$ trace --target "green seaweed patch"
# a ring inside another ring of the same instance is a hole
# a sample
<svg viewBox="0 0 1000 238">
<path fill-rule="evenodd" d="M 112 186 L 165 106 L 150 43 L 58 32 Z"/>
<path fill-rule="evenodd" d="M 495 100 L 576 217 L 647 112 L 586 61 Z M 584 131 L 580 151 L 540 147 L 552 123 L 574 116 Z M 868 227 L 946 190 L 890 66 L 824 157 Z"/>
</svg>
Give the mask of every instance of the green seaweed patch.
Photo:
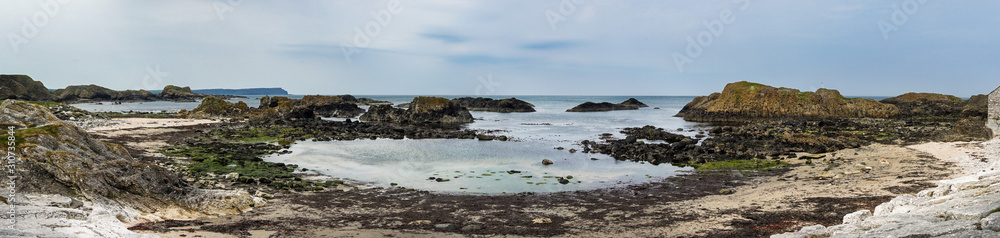
<svg viewBox="0 0 1000 238">
<path fill-rule="evenodd" d="M 55 137 L 59 136 L 58 129 L 63 125 L 59 124 L 52 124 L 48 125 L 30 128 L 15 130 L 15 134 L 14 134 L 16 146 L 18 148 L 23 148 L 31 145 L 27 144 L 25 139 L 29 138 L 36 137 L 40 135 L 49 135 Z M 0 136 L 0 144 L 6 145 L 9 141 L 9 136 Z M 2 128 L 5 130 L 7 128 Z"/>
</svg>

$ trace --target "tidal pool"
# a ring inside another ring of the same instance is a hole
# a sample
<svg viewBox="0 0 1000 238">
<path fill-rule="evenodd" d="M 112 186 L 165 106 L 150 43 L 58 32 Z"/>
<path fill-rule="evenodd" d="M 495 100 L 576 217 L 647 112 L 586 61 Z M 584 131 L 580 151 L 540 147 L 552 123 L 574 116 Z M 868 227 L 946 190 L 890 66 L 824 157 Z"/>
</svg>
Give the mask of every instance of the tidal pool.
<svg viewBox="0 0 1000 238">
<path fill-rule="evenodd" d="M 293 153 L 264 157 L 266 161 L 292 164 L 335 177 L 369 183 L 382 187 L 396 186 L 440 192 L 477 193 L 490 194 L 528 192 L 551 192 L 595 189 L 654 181 L 675 175 L 685 169 L 669 165 L 655 165 L 614 160 L 606 155 L 577 153 L 553 149 L 560 143 L 543 141 L 513 142 L 443 139 L 400 140 L 381 139 L 377 140 L 337 141 L 318 142 L 310 141 L 297 142 L 290 149 Z M 542 166 L 542 159 L 551 159 L 555 164 Z M 560 177 L 568 183 L 560 183 Z"/>
</svg>

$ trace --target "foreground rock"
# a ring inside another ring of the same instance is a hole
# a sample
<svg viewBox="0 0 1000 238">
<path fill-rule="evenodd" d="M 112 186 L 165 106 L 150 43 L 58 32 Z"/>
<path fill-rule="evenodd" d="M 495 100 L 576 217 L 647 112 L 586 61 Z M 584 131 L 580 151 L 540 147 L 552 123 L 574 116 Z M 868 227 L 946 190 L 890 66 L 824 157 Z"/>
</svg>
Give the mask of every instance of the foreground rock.
<svg viewBox="0 0 1000 238">
<path fill-rule="evenodd" d="M 648 107 L 647 105 L 639 101 L 634 98 L 630 98 L 623 102 L 618 104 L 614 104 L 607 102 L 596 103 L 590 102 L 586 102 L 575 107 L 567 110 L 567 112 L 596 112 L 601 111 L 624 110 L 634 110 L 638 109 L 642 107 Z"/>
<path fill-rule="evenodd" d="M 17 100 L 8 100 L 0 104 L 0 121 L 4 128 L 15 126 L 14 141 L 8 141 L 8 136 L 0 140 L 3 144 L 16 146 L 20 160 L 15 171 L 16 196 L 12 197 L 7 193 L 1 194 L 4 204 L 25 205 L 32 213 L 19 217 L 18 230 L 45 237 L 58 236 L 76 236 L 89 233 L 75 233 L 82 229 L 102 236 L 117 237 L 123 236 L 115 227 L 134 222 L 159 220 L 164 217 L 179 219 L 201 216 L 237 213 L 263 203 L 263 200 L 256 200 L 245 192 L 223 193 L 189 188 L 178 176 L 153 162 L 133 158 L 124 147 L 94 139 L 84 131 L 59 119 L 43 107 Z M 37 198 L 49 195 L 68 202 L 70 210 L 89 205 L 90 210 L 80 212 L 40 207 L 45 201 L 24 196 L 30 196 Z M 85 221 L 83 226 L 66 229 L 68 223 L 57 220 L 72 219 Z M 0 180 L 4 185 L 12 182 L 11 177 L 3 176 Z"/>
<path fill-rule="evenodd" d="M 367 122 L 394 123 L 403 124 L 447 124 L 468 123 L 474 121 L 470 112 L 456 101 L 438 97 L 416 97 L 409 105 L 409 109 L 401 109 L 386 105 L 371 106 L 365 114 L 360 117 L 360 121 Z"/>
<path fill-rule="evenodd" d="M 689 121 L 710 122 L 728 122 L 751 121 L 762 119 L 791 118 L 886 118 L 899 114 L 899 109 L 892 105 L 884 104 L 871 99 L 857 98 L 845 98 L 837 90 L 819 89 L 815 92 L 801 92 L 795 89 L 785 88 L 777 88 L 761 84 L 743 81 L 728 84 L 721 93 L 714 93 L 708 96 L 697 97 L 685 106 L 677 115 Z"/>
<path fill-rule="evenodd" d="M 992 169 L 1000 166 L 1000 141 L 993 140 L 983 143 L 986 152 L 985 164 L 977 174 L 941 181 L 936 188 L 922 191 L 914 195 L 903 195 L 877 206 L 874 211 L 864 210 L 846 215 L 843 220 L 843 224 L 827 227 L 820 225 L 806 227 L 796 232 L 777 235 L 771 237 L 985 237 L 1000 237 L 1000 172 Z"/>
<path fill-rule="evenodd" d="M 0 99 L 16 99 L 34 101 L 47 101 L 52 99 L 53 97 L 49 90 L 41 82 L 33 80 L 32 78 L 26 75 L 0 75 Z"/>
<path fill-rule="evenodd" d="M 490 98 L 476 97 L 478 98 L 466 97 L 453 99 L 456 101 L 462 106 L 471 111 L 479 111 L 500 112 L 504 113 L 511 112 L 535 112 L 534 105 L 518 99 L 514 98 L 503 99 L 497 100 Z"/>
</svg>

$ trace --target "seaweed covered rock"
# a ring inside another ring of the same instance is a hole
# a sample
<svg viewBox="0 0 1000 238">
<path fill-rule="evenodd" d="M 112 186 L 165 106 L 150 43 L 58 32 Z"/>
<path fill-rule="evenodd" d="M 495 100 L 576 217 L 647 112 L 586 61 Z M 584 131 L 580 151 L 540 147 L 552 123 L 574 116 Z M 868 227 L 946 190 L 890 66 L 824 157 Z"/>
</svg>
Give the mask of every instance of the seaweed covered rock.
<svg viewBox="0 0 1000 238">
<path fill-rule="evenodd" d="M 895 106 L 881 103 L 871 99 L 843 97 L 837 90 L 819 89 L 815 92 L 801 92 L 795 89 L 785 88 L 777 88 L 761 84 L 742 81 L 728 84 L 721 93 L 714 93 L 708 96 L 697 97 L 685 106 L 677 115 L 689 121 L 715 122 L 749 121 L 761 119 L 792 118 L 887 118 L 899 114 L 899 109 Z"/>
<path fill-rule="evenodd" d="M 895 117 L 906 118 L 931 119 L 950 119 L 962 116 L 962 113 L 965 108 L 966 104 L 965 100 L 956 96 L 933 93 L 914 93 L 913 92 L 881 100 L 882 103 L 894 105 L 899 109 L 899 114 Z"/>
<path fill-rule="evenodd" d="M 678 142 L 688 138 L 688 137 L 682 135 L 671 133 L 666 131 L 662 128 L 657 128 L 653 126 L 648 125 L 640 128 L 624 128 L 621 132 L 627 136 L 637 139 L 660 140 L 670 143 Z"/>
<path fill-rule="evenodd" d="M 30 77 L 26 75 L 0 75 L 0 99 L 16 99 L 34 101 L 47 101 L 52 100 L 53 96 L 49 90 L 45 87 L 43 83 L 34 80 Z"/>
<path fill-rule="evenodd" d="M 475 98 L 469 97 L 453 99 L 461 105 L 471 111 L 479 111 L 500 112 L 504 113 L 511 112 L 535 112 L 534 105 L 515 98 L 502 99 L 498 100 L 490 98 L 478 97 Z"/>
<path fill-rule="evenodd" d="M 444 98 L 436 97 L 415 97 L 407 109 L 394 108 L 388 105 L 372 106 L 365 114 L 360 117 L 360 120 L 366 122 L 380 122 L 410 124 L 447 124 L 468 123 L 473 121 L 473 117 L 466 108 L 461 106 L 458 102 Z"/>
</svg>

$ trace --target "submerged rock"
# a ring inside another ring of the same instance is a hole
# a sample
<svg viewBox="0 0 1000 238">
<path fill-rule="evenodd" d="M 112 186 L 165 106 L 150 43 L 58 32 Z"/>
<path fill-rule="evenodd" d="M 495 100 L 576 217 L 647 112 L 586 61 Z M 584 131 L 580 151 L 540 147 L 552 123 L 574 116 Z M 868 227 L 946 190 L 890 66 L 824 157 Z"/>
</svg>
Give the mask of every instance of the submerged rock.
<svg viewBox="0 0 1000 238">
<path fill-rule="evenodd" d="M 540 162 L 544 165 L 551 165 L 555 163 L 552 160 L 548 159 L 544 159 Z"/>
</svg>

